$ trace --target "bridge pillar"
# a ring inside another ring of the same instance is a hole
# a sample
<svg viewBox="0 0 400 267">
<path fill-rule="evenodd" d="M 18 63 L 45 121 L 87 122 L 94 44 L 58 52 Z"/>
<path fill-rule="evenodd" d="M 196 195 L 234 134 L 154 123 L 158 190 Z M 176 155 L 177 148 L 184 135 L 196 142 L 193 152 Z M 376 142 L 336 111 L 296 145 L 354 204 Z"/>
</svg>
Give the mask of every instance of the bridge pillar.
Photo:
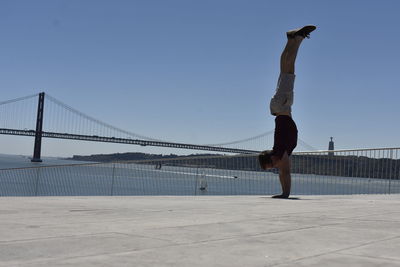
<svg viewBox="0 0 400 267">
<path fill-rule="evenodd" d="M 328 149 L 329 151 L 333 151 L 334 150 L 334 146 L 333 137 L 331 137 L 331 142 L 330 140 Z M 328 152 L 329 157 L 330 156 L 334 156 L 334 152 Z"/>
<path fill-rule="evenodd" d="M 37 115 L 36 127 L 35 138 L 34 149 L 33 158 L 30 160 L 33 162 L 42 162 L 41 157 L 41 150 L 42 130 L 43 123 L 44 105 L 45 93 L 43 92 L 39 94 L 38 108 Z"/>
</svg>

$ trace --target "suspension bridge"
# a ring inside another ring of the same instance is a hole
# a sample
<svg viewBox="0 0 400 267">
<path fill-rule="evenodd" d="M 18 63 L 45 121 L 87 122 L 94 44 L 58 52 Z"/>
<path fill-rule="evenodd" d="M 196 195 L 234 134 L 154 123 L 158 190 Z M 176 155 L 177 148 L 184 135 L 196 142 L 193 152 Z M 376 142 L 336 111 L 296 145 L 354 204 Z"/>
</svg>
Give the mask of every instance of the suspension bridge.
<svg viewBox="0 0 400 267">
<path fill-rule="evenodd" d="M 85 114 L 71 107 L 44 92 L 37 94 L 0 102 L 0 134 L 4 135 L 25 136 L 35 137 L 32 162 L 41 162 L 41 152 L 42 138 L 64 139 L 86 141 L 137 145 L 142 146 L 149 146 L 208 151 L 242 154 L 247 154 L 259 152 L 258 148 L 263 147 L 268 143 L 266 139 L 273 135 L 273 130 L 247 138 L 223 143 L 213 144 L 193 144 L 178 142 L 172 142 L 153 138 L 124 130 Z M 300 139 L 299 144 L 309 150 L 317 150 Z"/>
</svg>

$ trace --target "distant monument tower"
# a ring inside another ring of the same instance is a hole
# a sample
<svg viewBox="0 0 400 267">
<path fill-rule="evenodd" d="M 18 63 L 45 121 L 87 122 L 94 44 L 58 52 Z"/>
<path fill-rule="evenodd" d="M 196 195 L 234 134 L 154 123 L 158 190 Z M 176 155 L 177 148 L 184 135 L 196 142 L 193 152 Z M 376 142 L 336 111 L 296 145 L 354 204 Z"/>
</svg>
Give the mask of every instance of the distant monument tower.
<svg viewBox="0 0 400 267">
<path fill-rule="evenodd" d="M 330 140 L 328 149 L 329 151 L 333 151 L 334 150 L 334 146 L 333 137 L 329 137 L 331 138 L 331 142 Z M 328 152 L 328 156 L 334 156 L 334 152 Z"/>
</svg>

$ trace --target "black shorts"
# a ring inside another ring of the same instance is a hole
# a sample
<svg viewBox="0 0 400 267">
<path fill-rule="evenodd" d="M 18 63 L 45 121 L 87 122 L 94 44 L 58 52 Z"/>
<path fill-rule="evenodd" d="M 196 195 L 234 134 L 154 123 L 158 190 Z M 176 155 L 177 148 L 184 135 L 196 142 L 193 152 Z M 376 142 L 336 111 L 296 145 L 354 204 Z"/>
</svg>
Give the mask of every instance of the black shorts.
<svg viewBox="0 0 400 267">
<path fill-rule="evenodd" d="M 275 119 L 275 124 L 274 141 L 273 152 L 272 154 L 281 158 L 286 150 L 289 157 L 295 148 L 297 144 L 298 133 L 296 125 L 292 118 L 290 116 L 282 115 L 278 115 Z"/>
</svg>

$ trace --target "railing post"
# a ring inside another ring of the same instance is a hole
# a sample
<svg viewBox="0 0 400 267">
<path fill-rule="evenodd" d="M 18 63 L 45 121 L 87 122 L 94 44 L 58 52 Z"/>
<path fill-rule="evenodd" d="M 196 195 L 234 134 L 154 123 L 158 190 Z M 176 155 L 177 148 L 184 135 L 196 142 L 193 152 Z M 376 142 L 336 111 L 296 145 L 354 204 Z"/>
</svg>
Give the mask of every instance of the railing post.
<svg viewBox="0 0 400 267">
<path fill-rule="evenodd" d="M 196 173 L 195 177 L 196 175 L 195 182 L 194 194 L 196 197 L 197 193 L 198 179 L 199 168 L 200 167 L 196 166 Z"/>
<path fill-rule="evenodd" d="M 38 106 L 37 115 L 36 128 L 35 137 L 34 152 L 33 157 L 31 161 L 34 162 L 42 162 L 41 157 L 41 147 L 42 131 L 43 123 L 44 103 L 45 93 L 43 92 L 39 94 Z"/>
<path fill-rule="evenodd" d="M 36 182 L 35 189 L 35 196 L 38 196 L 39 178 L 40 178 L 40 168 L 37 168 Z"/>
<path fill-rule="evenodd" d="M 113 165 L 112 175 L 112 179 L 111 192 L 111 196 L 113 196 L 114 192 L 113 194 L 114 189 L 114 185 L 115 173 L 115 162 Z"/>
<path fill-rule="evenodd" d="M 392 193 L 391 192 L 391 184 L 392 176 L 391 178 L 392 174 L 392 170 L 393 154 L 393 149 L 390 149 L 390 162 L 389 166 L 390 164 L 389 169 L 390 167 L 389 172 L 389 181 L 388 194 Z"/>
</svg>

